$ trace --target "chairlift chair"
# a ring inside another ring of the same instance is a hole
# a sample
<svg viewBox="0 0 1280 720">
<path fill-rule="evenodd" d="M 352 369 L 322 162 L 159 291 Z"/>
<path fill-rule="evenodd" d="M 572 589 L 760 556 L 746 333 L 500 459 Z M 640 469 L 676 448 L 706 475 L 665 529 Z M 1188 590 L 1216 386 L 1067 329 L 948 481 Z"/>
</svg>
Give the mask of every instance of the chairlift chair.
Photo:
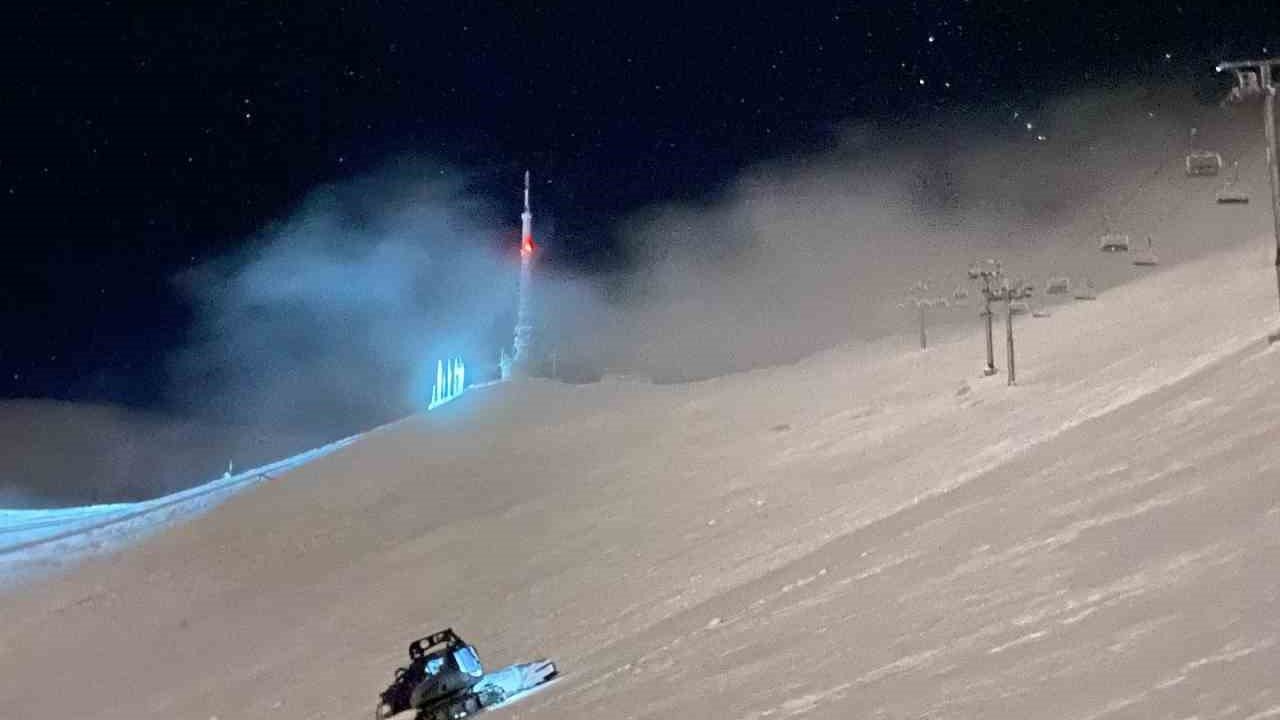
<svg viewBox="0 0 1280 720">
<path fill-rule="evenodd" d="M 1066 295 L 1070 293 L 1070 279 L 1067 277 L 1053 277 L 1048 280 L 1044 293 L 1047 295 Z"/>
<path fill-rule="evenodd" d="M 1147 247 L 1145 251 L 1138 254 L 1133 260 L 1134 266 L 1147 266 L 1145 267 L 1155 266 L 1159 264 L 1158 258 L 1154 253 L 1152 246 L 1152 239 L 1149 235 L 1147 238 Z"/>
<path fill-rule="evenodd" d="M 1196 138 L 1199 130 L 1194 127 L 1190 129 L 1188 147 L 1188 152 L 1185 159 L 1186 174 L 1191 177 L 1208 176 L 1217 176 L 1221 169 L 1222 161 L 1219 153 L 1206 150 L 1197 150 L 1196 145 Z"/>
<path fill-rule="evenodd" d="M 1016 316 L 1017 315 L 1029 314 L 1030 310 L 1029 304 L 1023 300 L 1010 301 L 1008 308 L 1009 312 Z"/>
<path fill-rule="evenodd" d="M 1222 159 L 1219 153 L 1211 151 L 1191 151 L 1185 158 L 1186 175 L 1193 177 L 1217 176 L 1222 166 Z"/>
<path fill-rule="evenodd" d="M 1250 202 L 1250 197 L 1248 193 L 1241 190 L 1236 187 L 1239 179 L 1239 161 L 1233 162 L 1233 176 L 1225 182 L 1223 187 L 1218 193 L 1216 199 L 1217 203 L 1222 204 L 1246 204 Z"/>
<path fill-rule="evenodd" d="M 1257 71 L 1245 70 L 1236 68 L 1233 72 L 1236 77 L 1236 84 L 1229 93 L 1228 102 L 1241 102 L 1249 98 L 1261 95 L 1265 92 L 1260 84 Z"/>
<path fill-rule="evenodd" d="M 1101 237 L 1099 243 L 1099 249 L 1103 252 L 1128 252 L 1130 248 L 1130 237 L 1126 234 L 1106 234 Z"/>
</svg>

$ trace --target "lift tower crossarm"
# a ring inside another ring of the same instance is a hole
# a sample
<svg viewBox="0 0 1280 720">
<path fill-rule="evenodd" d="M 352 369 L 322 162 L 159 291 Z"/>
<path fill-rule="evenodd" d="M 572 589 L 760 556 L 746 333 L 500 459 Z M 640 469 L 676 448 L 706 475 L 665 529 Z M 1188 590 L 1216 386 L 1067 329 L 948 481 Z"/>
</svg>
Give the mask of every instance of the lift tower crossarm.
<svg viewBox="0 0 1280 720">
<path fill-rule="evenodd" d="M 1280 58 L 1273 58 L 1264 60 L 1248 60 L 1221 62 L 1215 66 L 1215 71 L 1220 72 L 1227 70 L 1231 70 L 1247 68 L 1275 67 L 1280 66 Z"/>
</svg>

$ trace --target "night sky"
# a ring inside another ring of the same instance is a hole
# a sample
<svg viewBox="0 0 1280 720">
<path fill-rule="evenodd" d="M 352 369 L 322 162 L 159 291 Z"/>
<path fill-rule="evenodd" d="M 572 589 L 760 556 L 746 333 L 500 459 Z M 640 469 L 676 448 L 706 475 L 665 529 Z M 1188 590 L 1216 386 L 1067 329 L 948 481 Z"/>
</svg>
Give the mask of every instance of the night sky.
<svg viewBox="0 0 1280 720">
<path fill-rule="evenodd" d="M 263 226 L 285 216 L 315 187 L 368 173 L 398 156 L 427 156 L 467 172 L 475 194 L 493 203 L 509 202 L 514 234 L 520 171 L 534 171 L 539 228 L 549 228 L 551 260 L 588 272 L 615 268 L 617 225 L 630 213 L 661 202 L 712 199 L 746 164 L 823 148 L 836 124 L 857 117 L 912 124 L 943 108 L 1033 107 L 1041 98 L 1069 89 L 1155 78 L 1211 83 L 1213 61 L 1280 45 L 1280 13 L 1272 3 L 974 2 L 708 3 L 446 4 L 371 2 L 58 3 L 62 10 L 23 5 L 7 17 L 0 142 L 0 209 L 6 246 L 0 313 L 0 396 L 159 405 L 167 355 L 184 342 L 193 317 L 172 282 L 175 274 L 240 248 Z"/>
</svg>

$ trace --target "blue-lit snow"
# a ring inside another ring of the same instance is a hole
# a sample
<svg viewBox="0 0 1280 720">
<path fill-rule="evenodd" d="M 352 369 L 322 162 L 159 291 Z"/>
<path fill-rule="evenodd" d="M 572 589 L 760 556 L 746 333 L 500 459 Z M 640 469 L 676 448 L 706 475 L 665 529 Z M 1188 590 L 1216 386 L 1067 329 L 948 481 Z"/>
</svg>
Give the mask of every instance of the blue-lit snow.
<svg viewBox="0 0 1280 720">
<path fill-rule="evenodd" d="M 555 671 L 555 664 L 545 660 L 516 664 L 487 674 L 472 690 L 477 694 L 482 696 L 495 692 L 504 699 L 488 708 L 500 707 L 526 697 L 556 682 L 557 678 L 547 679 L 547 676 Z"/>
<path fill-rule="evenodd" d="M 558 677 L 530 689 L 520 691 L 493 705 L 488 706 L 484 709 L 491 710 L 507 706 L 541 692 L 546 689 L 558 683 L 560 679 Z"/>
<path fill-rule="evenodd" d="M 90 555 L 108 552 L 124 547 L 176 522 L 194 517 L 213 508 L 235 493 L 272 478 L 273 474 L 288 471 L 352 444 L 361 436 L 355 435 L 333 443 L 272 463 L 165 496 L 145 501 L 38 510 L 0 510 L 0 586 L 43 572 Z"/>
<path fill-rule="evenodd" d="M 324 456 L 355 442 L 361 435 L 354 436 L 272 463 L 165 496 L 145 501 L 36 510 L 0 509 L 0 587 L 90 555 L 117 550 L 179 521 L 194 517 L 213 508 L 237 492 L 269 479 L 272 474 L 287 471 Z M 497 383 L 465 384 L 465 369 L 461 358 L 453 358 L 447 363 L 438 363 L 436 392 L 429 410 L 452 401 L 468 389 Z"/>
</svg>

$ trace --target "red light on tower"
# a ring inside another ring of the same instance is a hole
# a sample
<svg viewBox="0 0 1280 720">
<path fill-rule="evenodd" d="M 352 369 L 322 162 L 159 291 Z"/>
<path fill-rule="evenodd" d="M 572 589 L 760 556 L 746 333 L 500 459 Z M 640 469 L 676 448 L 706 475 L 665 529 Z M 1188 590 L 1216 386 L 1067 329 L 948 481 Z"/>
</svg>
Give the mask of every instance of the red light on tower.
<svg viewBox="0 0 1280 720">
<path fill-rule="evenodd" d="M 514 344 L 513 370 L 518 374 L 527 374 L 531 360 L 530 352 L 534 327 L 530 295 L 531 291 L 532 272 L 536 249 L 532 234 L 532 216 L 530 208 L 530 181 L 529 174 L 526 170 L 524 189 L 524 209 L 521 215 L 522 224 L 520 254 L 521 258 L 521 269 L 519 282 L 517 316 Z"/>
<path fill-rule="evenodd" d="M 533 241 L 532 234 L 530 203 L 530 185 L 529 174 L 526 170 L 525 176 L 524 195 L 524 209 L 521 216 L 522 220 L 522 230 L 521 253 L 522 257 L 527 257 L 532 255 L 536 249 Z"/>
</svg>

